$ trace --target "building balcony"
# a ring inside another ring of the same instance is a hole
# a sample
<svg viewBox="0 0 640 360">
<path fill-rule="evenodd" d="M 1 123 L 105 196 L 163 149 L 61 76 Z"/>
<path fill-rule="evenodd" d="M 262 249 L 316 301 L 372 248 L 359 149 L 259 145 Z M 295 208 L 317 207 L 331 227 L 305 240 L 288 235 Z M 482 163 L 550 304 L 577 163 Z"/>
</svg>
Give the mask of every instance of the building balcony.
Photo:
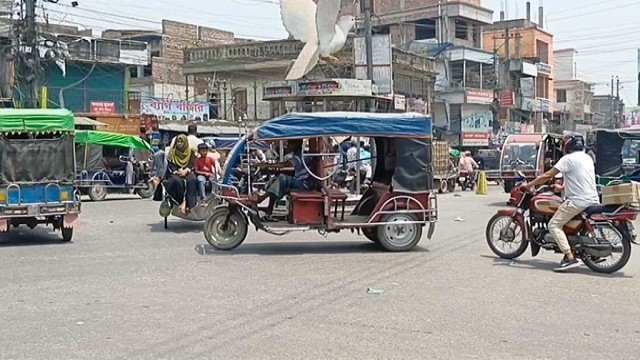
<svg viewBox="0 0 640 360">
<path fill-rule="evenodd" d="M 210 74 L 214 72 L 257 71 L 282 71 L 289 67 L 292 61 L 296 59 L 305 44 L 297 40 L 278 40 L 271 41 L 237 44 L 221 45 L 203 48 L 189 48 L 184 51 L 184 62 L 183 71 L 184 75 Z M 392 58 L 395 68 L 409 69 L 415 72 L 433 73 L 435 69 L 434 60 L 414 53 L 392 48 Z M 353 38 L 349 38 L 338 56 L 341 61 L 340 65 L 353 65 Z"/>
<path fill-rule="evenodd" d="M 42 34 L 43 40 L 41 41 L 40 54 L 45 58 L 105 63 L 130 65 L 147 66 L 150 62 L 150 54 L 147 43 L 128 40 L 118 40 L 84 37 L 86 36 L 64 35 Z"/>
</svg>

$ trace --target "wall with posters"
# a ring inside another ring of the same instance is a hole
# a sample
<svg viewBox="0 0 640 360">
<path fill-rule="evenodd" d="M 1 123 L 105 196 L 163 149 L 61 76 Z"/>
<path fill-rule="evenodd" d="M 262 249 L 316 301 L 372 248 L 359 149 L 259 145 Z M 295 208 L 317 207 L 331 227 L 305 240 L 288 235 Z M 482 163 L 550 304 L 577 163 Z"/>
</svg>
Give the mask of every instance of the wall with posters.
<svg viewBox="0 0 640 360">
<path fill-rule="evenodd" d="M 493 128 L 493 113 L 491 110 L 490 106 L 468 104 L 464 104 L 462 108 L 462 114 L 461 129 L 463 133 L 467 132 L 474 133 L 491 133 Z"/>
<path fill-rule="evenodd" d="M 205 102 L 201 102 L 178 100 L 157 99 L 153 98 L 141 99 L 141 114 L 146 115 L 155 115 L 159 121 L 183 121 L 187 120 L 204 121 L 208 121 L 210 116 L 209 111 L 209 103 Z"/>
</svg>

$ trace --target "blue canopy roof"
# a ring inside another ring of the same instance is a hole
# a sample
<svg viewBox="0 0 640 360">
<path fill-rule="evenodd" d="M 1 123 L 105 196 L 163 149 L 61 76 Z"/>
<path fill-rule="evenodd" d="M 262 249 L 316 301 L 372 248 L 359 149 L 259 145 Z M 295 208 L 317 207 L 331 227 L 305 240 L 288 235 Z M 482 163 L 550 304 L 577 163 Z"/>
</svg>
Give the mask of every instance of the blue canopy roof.
<svg viewBox="0 0 640 360">
<path fill-rule="evenodd" d="M 417 113 L 406 113 L 400 114 L 382 113 L 346 112 L 319 112 L 317 113 L 290 113 L 263 123 L 254 130 L 252 136 L 253 140 L 264 140 L 326 136 L 343 136 L 354 135 L 366 137 L 393 137 L 424 138 L 432 136 L 432 119 L 428 116 Z"/>
<path fill-rule="evenodd" d="M 207 141 L 211 140 L 214 142 L 217 149 L 230 149 L 241 139 L 238 137 L 203 137 L 202 140 Z M 263 142 L 252 142 L 250 146 L 251 149 L 255 149 L 266 150 L 270 149 L 269 145 L 268 145 Z"/>
</svg>

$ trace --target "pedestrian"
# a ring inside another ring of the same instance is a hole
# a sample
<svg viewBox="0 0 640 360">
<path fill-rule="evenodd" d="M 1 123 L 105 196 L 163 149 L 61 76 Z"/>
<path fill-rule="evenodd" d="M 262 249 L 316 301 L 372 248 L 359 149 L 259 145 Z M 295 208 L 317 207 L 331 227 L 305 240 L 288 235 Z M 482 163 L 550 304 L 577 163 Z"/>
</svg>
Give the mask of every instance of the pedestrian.
<svg viewBox="0 0 640 360">
<path fill-rule="evenodd" d="M 206 199 L 206 195 L 205 188 L 207 182 L 213 183 L 215 181 L 216 165 L 216 161 L 212 158 L 208 156 L 209 151 L 209 147 L 206 143 L 201 143 L 198 147 L 199 158 L 195 160 L 195 172 L 198 182 L 198 187 L 200 200 L 203 201 Z"/>
</svg>

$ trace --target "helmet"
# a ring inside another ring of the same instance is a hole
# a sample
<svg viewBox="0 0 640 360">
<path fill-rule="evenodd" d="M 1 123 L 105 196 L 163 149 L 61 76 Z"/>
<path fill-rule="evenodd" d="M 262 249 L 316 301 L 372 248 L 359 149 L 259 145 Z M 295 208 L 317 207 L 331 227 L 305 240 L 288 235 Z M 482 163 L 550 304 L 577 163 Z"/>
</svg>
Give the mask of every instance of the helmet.
<svg viewBox="0 0 640 360">
<path fill-rule="evenodd" d="M 212 139 L 206 139 L 204 143 L 208 146 L 209 150 L 213 150 L 216 149 L 216 145 L 214 140 Z"/>
<path fill-rule="evenodd" d="M 576 151 L 583 151 L 585 144 L 584 139 L 581 135 L 571 134 L 573 135 L 568 135 L 564 137 L 563 142 L 563 153 L 566 154 Z"/>
</svg>

